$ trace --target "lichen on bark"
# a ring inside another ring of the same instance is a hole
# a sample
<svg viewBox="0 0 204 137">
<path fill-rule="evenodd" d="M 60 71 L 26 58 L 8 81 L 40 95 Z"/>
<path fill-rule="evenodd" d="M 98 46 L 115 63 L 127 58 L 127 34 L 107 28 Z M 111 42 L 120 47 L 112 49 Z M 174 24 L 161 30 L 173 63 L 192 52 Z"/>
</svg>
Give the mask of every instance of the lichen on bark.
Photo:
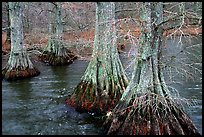
<svg viewBox="0 0 204 137">
<path fill-rule="evenodd" d="M 30 60 L 25 48 L 24 49 L 23 36 L 23 32 L 22 13 L 22 9 L 23 3 L 19 2 L 9 2 L 9 11 L 11 34 L 11 50 L 8 62 L 2 71 L 2 78 L 4 78 L 7 80 L 15 80 L 30 77 L 36 76 L 40 74 L 40 71 L 32 64 L 31 60 Z"/>
<path fill-rule="evenodd" d="M 54 7 L 54 13 L 51 12 L 49 18 L 50 16 L 50 21 L 49 28 L 50 36 L 48 40 L 48 43 L 44 49 L 42 54 L 39 55 L 39 60 L 47 64 L 48 65 L 56 66 L 57 65 L 67 65 L 73 63 L 73 62 L 77 57 L 73 52 L 66 47 L 66 43 L 63 40 L 63 33 L 62 14 L 62 6 L 60 2 L 55 2 Z M 50 7 L 51 9 L 51 5 L 49 5 Z"/>
<path fill-rule="evenodd" d="M 153 26 L 162 21 L 162 8 L 161 3 L 146 3 L 142 6 L 141 15 L 141 19 L 143 22 L 141 25 L 142 30 L 141 31 L 139 51 L 139 55 L 135 59 L 135 64 L 133 73 L 130 82 L 128 86 L 124 92 L 119 102 L 113 110 L 114 111 L 109 112 L 107 118 L 103 124 L 105 134 L 112 135 L 199 135 L 198 131 L 191 119 L 185 112 L 181 105 L 176 102 L 170 92 L 165 82 L 164 78 L 160 64 L 160 53 L 162 45 L 162 36 L 163 32 L 162 28 Z M 146 29 L 148 31 L 143 31 Z"/>
<path fill-rule="evenodd" d="M 117 50 L 116 41 L 115 18 L 114 9 L 115 11 L 115 6 L 113 2 L 98 2 L 96 8 L 96 19 L 95 32 L 94 47 L 91 60 L 84 74 L 81 79 L 80 83 L 78 84 L 70 98 L 67 98 L 66 103 L 74 107 L 80 111 L 87 111 L 96 113 L 100 114 L 111 110 L 116 104 L 120 98 L 127 85 L 128 81 L 118 54 Z"/>
</svg>

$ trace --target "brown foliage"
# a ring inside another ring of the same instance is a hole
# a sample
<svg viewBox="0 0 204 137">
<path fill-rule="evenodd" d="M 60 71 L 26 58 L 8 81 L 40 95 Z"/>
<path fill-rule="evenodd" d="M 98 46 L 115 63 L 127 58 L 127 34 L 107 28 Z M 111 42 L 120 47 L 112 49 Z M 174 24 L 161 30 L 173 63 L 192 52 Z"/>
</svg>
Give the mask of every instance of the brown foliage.
<svg viewBox="0 0 204 137">
<path fill-rule="evenodd" d="M 94 31 L 96 30 L 92 29 L 88 29 L 90 30 L 80 31 L 75 32 L 67 33 L 69 32 L 64 33 L 64 40 L 75 41 L 79 39 L 86 41 L 93 41 L 94 39 L 94 34 L 95 32 Z"/>
<path fill-rule="evenodd" d="M 7 38 L 7 32 L 2 32 L 2 50 L 3 54 L 7 54 L 10 50 L 11 48 L 11 44 L 9 40 Z"/>
</svg>

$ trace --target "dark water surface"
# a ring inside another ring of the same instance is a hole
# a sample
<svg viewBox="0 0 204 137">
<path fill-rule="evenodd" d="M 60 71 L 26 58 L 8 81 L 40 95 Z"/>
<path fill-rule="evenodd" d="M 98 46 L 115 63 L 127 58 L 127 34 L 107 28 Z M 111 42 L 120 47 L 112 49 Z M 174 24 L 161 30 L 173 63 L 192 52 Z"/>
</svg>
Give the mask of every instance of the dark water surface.
<svg viewBox="0 0 204 137">
<path fill-rule="evenodd" d="M 2 134 L 7 135 L 7 134 L 14 135 L 81 135 L 96 135 L 100 133 L 99 128 L 92 123 L 86 121 L 86 119 L 90 117 L 88 114 L 81 114 L 76 112 L 71 108 L 65 107 L 64 101 L 68 94 L 71 94 L 78 83 L 86 68 L 88 64 L 88 61 L 84 61 L 76 60 L 74 63 L 68 66 L 53 67 L 47 66 L 43 64 L 38 62 L 33 62 L 41 72 L 39 76 L 28 79 L 15 81 L 16 82 L 8 82 L 4 80 L 2 82 Z M 196 98 L 197 100 L 197 104 L 186 109 L 186 111 L 192 119 L 201 134 L 202 132 L 202 76 L 198 75 L 196 81 L 182 81 L 183 85 L 173 85 L 178 89 L 182 96 L 189 99 Z M 122 59 L 124 64 L 129 61 Z"/>
<path fill-rule="evenodd" d="M 13 82 L 2 81 L 2 134 L 10 134 L 15 135 L 19 134 L 26 135 L 66 135 L 91 135 L 98 134 L 98 129 L 92 124 L 86 122 L 85 119 L 90 116 L 87 114 L 82 114 L 78 113 L 71 108 L 65 107 L 64 101 L 68 94 L 72 92 L 74 87 L 77 85 L 80 79 L 83 74 L 88 63 L 87 61 L 82 61 L 76 60 L 72 65 L 68 66 L 52 67 L 39 63 L 35 63 L 41 72 L 42 73 L 38 76 L 30 79 L 20 80 Z"/>
</svg>

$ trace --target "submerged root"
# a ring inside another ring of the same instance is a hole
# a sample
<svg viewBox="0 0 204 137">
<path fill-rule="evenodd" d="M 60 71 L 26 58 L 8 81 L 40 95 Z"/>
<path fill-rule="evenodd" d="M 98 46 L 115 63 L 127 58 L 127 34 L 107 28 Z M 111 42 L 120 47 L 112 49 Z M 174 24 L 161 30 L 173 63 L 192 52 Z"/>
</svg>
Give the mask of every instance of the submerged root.
<svg viewBox="0 0 204 137">
<path fill-rule="evenodd" d="M 103 125 L 106 133 L 109 135 L 115 134 L 120 135 L 200 135 L 190 118 L 174 101 L 169 98 L 167 98 L 154 94 L 149 94 L 151 93 L 138 97 L 132 102 L 130 106 L 124 109 L 120 110 L 120 109 L 107 118 Z"/>
<path fill-rule="evenodd" d="M 2 70 L 2 77 L 3 75 L 2 79 L 4 78 L 9 81 L 20 79 L 32 77 L 37 76 L 41 73 L 40 72 L 37 68 L 33 67 L 35 68 L 27 68 L 29 67 L 25 68 L 20 67 L 16 68 L 12 68 L 6 67 Z"/>
<path fill-rule="evenodd" d="M 66 99 L 66 104 L 76 108 L 77 111 L 84 112 L 89 112 L 99 114 L 104 113 L 113 109 L 120 98 L 122 94 L 120 90 L 121 89 L 118 89 L 114 91 L 107 91 L 109 92 L 100 89 L 94 84 L 91 82 L 86 81 L 86 82 L 81 81 L 76 88 L 75 87 L 74 93 L 70 98 Z M 114 93 L 116 94 L 117 91 L 117 97 L 112 94 Z M 117 86 L 116 84 L 115 86 Z"/>
</svg>

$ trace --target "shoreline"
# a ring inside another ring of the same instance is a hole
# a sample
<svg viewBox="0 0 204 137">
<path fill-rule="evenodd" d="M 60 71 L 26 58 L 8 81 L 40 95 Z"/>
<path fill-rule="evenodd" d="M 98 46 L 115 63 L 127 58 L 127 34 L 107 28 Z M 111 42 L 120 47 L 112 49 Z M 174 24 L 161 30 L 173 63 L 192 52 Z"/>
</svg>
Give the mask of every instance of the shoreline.
<svg viewBox="0 0 204 137">
<path fill-rule="evenodd" d="M 83 31 L 70 33 L 65 32 L 64 35 L 64 40 L 65 42 L 68 41 L 68 46 L 69 44 L 72 45 L 68 47 L 77 55 L 79 60 L 90 60 L 91 58 L 93 43 L 91 41 L 95 40 L 94 39 L 94 29 L 90 29 L 90 30 Z M 38 35 L 38 37 L 32 36 L 34 37 L 30 36 L 31 37 L 26 36 L 24 40 L 24 44 L 27 49 L 41 49 L 45 47 L 48 41 L 48 37 L 44 34 L 40 34 L 42 35 Z M 199 27 L 191 26 L 187 28 L 183 28 L 179 30 L 172 29 L 164 31 L 163 36 L 168 37 L 172 35 L 174 36 L 185 35 L 191 35 L 195 36 L 198 35 L 202 35 L 202 27 Z M 7 42 L 6 37 L 6 32 L 2 33 L 2 54 L 5 55 L 10 51 L 10 44 Z M 131 32 L 132 36 L 137 37 L 140 35 L 140 29 L 138 28 L 134 29 L 131 29 L 130 34 Z M 118 39 L 118 42 L 119 47 L 125 45 L 124 38 L 120 39 Z M 78 41 L 83 41 L 83 43 L 82 44 L 77 42 Z M 125 37 L 126 33 L 123 32 L 122 36 L 123 34 Z M 123 40 L 120 43 L 119 41 Z M 75 44 L 71 44 L 72 43 L 77 43 Z M 25 35 L 29 35 L 31 34 L 27 34 Z M 39 41 L 39 37 L 41 38 Z M 35 48 L 32 46 L 36 46 Z M 34 41 L 29 41 L 32 40 Z"/>
</svg>

